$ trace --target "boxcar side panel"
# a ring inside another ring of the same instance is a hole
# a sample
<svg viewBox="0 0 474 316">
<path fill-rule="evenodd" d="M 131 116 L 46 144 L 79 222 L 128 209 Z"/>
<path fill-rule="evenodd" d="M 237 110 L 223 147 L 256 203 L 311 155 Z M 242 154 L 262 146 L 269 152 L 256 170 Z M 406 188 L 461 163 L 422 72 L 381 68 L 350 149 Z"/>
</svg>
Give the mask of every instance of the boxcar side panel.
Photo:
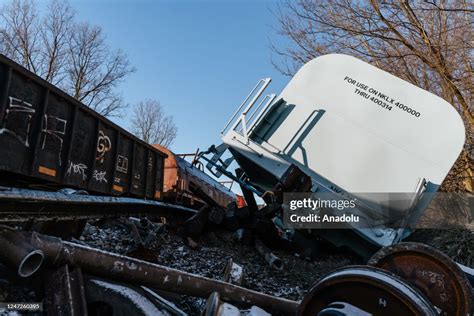
<svg viewBox="0 0 474 316">
<path fill-rule="evenodd" d="M 117 195 L 121 195 L 130 192 L 130 181 L 132 170 L 132 166 L 131 164 L 133 160 L 132 144 L 132 140 L 128 137 L 122 134 L 118 136 L 117 152 L 114 175 L 114 183 L 112 187 L 112 193 Z"/>
<path fill-rule="evenodd" d="M 145 196 L 148 198 L 153 198 L 154 194 L 154 186 L 155 188 L 154 180 L 156 172 L 156 159 L 155 155 L 153 151 L 149 149 L 146 149 L 147 163 L 146 179 L 145 184 Z"/>
<path fill-rule="evenodd" d="M 91 177 L 89 181 L 89 188 L 94 191 L 105 193 L 110 193 L 110 185 L 113 181 L 113 169 L 115 161 L 115 157 L 113 154 L 113 150 L 116 145 L 115 140 L 117 131 L 100 122 L 97 135 L 95 153 L 92 172 L 91 173 Z"/>
<path fill-rule="evenodd" d="M 78 109 L 76 116 L 76 122 L 74 130 L 72 132 L 72 138 L 69 150 L 69 156 L 67 160 L 64 182 L 69 185 L 87 189 L 88 182 L 91 168 L 91 153 L 95 148 L 95 142 L 94 133 L 96 121 L 93 117 L 81 109 Z"/>
<path fill-rule="evenodd" d="M 137 195 L 145 195 L 145 187 L 147 164 L 147 160 L 145 148 L 137 142 L 134 142 L 134 156 L 132 177 L 131 184 L 131 193 Z"/>
<path fill-rule="evenodd" d="M 155 192 L 153 197 L 156 199 L 161 199 L 163 198 L 163 194 L 162 194 L 164 186 L 164 175 L 165 161 L 164 157 L 156 153 L 155 152 L 156 160 L 156 169 L 154 179 L 154 188 Z"/>
<path fill-rule="evenodd" d="M 3 67 L 2 72 L 3 81 L 2 112 L 2 119 L 0 126 L 0 146 L 2 153 L 0 160 L 0 168 L 6 170 L 23 174 L 29 173 L 31 162 L 31 152 L 34 147 L 35 133 L 38 130 L 40 122 L 37 116 L 41 116 L 42 107 L 45 97 L 45 90 L 27 77 L 20 74 L 14 70 L 10 72 L 9 67 Z"/>
<path fill-rule="evenodd" d="M 37 119 L 41 122 L 41 129 L 35 151 L 33 168 L 34 167 L 33 175 L 47 180 L 60 181 L 61 170 L 65 168 L 64 163 L 66 152 L 68 125 L 72 123 L 74 107 L 56 94 L 50 92 L 48 96 L 48 100 L 44 114 Z"/>
</svg>

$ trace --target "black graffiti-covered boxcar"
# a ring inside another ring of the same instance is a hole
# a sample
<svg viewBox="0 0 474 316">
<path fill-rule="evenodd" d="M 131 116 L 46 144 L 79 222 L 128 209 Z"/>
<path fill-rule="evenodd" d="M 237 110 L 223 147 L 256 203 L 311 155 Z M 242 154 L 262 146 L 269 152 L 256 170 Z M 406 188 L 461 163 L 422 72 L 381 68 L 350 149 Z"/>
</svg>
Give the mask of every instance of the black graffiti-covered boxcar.
<svg viewBox="0 0 474 316">
<path fill-rule="evenodd" d="M 4 56 L 0 55 L 0 178 L 2 183 L 11 183 L 20 178 L 27 184 L 38 183 L 55 184 L 61 187 L 79 188 L 102 194 L 123 195 L 161 199 L 163 186 L 164 153 L 140 140 L 67 94 Z"/>
</svg>

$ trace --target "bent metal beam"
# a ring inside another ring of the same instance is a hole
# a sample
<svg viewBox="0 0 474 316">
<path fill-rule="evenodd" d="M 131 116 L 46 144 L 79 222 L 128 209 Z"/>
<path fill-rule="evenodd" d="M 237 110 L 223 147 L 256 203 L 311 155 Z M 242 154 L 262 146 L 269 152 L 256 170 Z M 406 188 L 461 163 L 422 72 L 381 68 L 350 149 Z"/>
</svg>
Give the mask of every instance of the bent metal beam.
<svg viewBox="0 0 474 316">
<path fill-rule="evenodd" d="M 136 284 L 196 297 L 207 298 L 212 292 L 218 292 L 223 300 L 241 306 L 257 306 L 277 315 L 295 315 L 299 302 L 276 297 L 261 293 L 235 285 L 207 278 L 178 270 L 132 258 L 64 241 L 58 238 L 34 233 L 22 233 L 30 242 L 33 247 L 43 252 L 46 258 L 54 265 L 62 265 L 66 264 L 78 266 L 84 271 L 94 275 L 115 280 L 121 282 Z"/>
</svg>

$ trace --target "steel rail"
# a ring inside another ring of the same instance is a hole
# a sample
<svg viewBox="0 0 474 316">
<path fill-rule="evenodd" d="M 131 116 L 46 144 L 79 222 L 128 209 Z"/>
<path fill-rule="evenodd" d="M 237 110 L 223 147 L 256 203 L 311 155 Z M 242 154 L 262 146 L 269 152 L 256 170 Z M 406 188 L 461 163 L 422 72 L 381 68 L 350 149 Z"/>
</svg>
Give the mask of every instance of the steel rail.
<svg viewBox="0 0 474 316">
<path fill-rule="evenodd" d="M 33 220 L 49 220 L 53 218 L 57 220 L 68 219 L 98 218 L 107 217 L 132 216 L 153 216 L 170 218 L 174 220 L 185 220 L 195 214 L 196 210 L 178 205 L 158 201 L 124 197 L 100 196 L 69 194 L 62 192 L 48 192 L 37 190 L 10 188 L 1 187 L 0 190 L 0 222 L 12 222 Z"/>
</svg>

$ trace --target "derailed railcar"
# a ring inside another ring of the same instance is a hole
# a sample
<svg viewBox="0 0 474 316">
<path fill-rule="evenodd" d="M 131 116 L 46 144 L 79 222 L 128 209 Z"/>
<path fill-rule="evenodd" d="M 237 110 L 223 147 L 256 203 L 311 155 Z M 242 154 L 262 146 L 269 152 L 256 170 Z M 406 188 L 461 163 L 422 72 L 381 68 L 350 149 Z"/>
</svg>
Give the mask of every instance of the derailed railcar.
<svg viewBox="0 0 474 316">
<path fill-rule="evenodd" d="M 312 216 L 312 227 L 304 226 L 305 230 L 322 236 L 334 244 L 347 246 L 366 256 L 368 247 L 381 247 L 400 242 L 409 235 L 418 222 L 462 150 L 465 139 L 465 126 L 455 108 L 444 100 L 401 79 L 351 56 L 332 54 L 316 58 L 302 66 L 278 96 L 271 94 L 261 97 L 272 79 L 261 79 L 221 131 L 222 143 L 201 154 L 211 172 L 218 176 L 226 174 L 263 198 L 273 192 L 285 212 L 280 212 L 277 219 L 283 222 L 283 228 L 297 228 L 289 218 L 288 204 L 277 197 L 282 193 L 305 192 L 314 200 L 322 199 L 338 202 L 354 202 L 356 206 L 342 210 L 331 206 L 330 211 L 336 216 L 355 215 L 357 219 L 344 226 L 343 235 L 333 226 L 318 224 L 319 217 Z M 246 175 L 237 177 L 227 170 L 234 158 Z M 319 210 L 326 207 L 312 209 L 310 215 L 319 215 Z M 230 158 L 224 159 L 225 152 L 230 152 Z M 214 154 L 207 158 L 208 153 Z"/>
<path fill-rule="evenodd" d="M 102 194 L 133 196 L 161 200 L 163 187 L 163 173 L 165 154 L 134 136 L 67 94 L 4 56 L 0 54 L 0 161 L 1 183 L 18 184 L 24 179 L 26 184 L 45 184 L 76 188 Z"/>
<path fill-rule="evenodd" d="M 227 187 L 211 177 L 195 165 L 187 161 L 183 158 L 175 154 L 168 149 L 155 143 L 154 147 L 167 154 L 165 161 L 164 174 L 163 197 L 165 201 L 175 204 L 179 204 L 195 208 L 199 208 L 207 203 L 192 191 L 192 187 L 197 188 L 201 193 L 212 199 L 215 203 L 223 208 L 227 207 L 229 203 L 237 201 L 237 195 Z"/>
</svg>

